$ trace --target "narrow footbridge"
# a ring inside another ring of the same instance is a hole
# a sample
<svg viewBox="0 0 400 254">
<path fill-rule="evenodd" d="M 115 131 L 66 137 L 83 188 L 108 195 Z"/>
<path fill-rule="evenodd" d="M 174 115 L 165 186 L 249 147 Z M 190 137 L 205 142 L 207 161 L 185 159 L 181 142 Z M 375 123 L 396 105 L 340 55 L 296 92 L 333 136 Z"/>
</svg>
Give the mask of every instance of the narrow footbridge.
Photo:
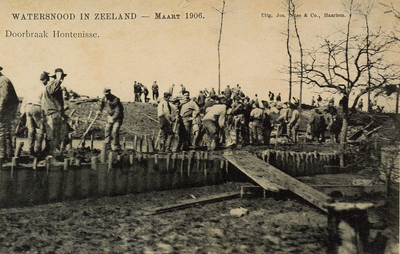
<svg viewBox="0 0 400 254">
<path fill-rule="evenodd" d="M 243 151 L 236 151 L 231 153 L 224 153 L 223 157 L 229 161 L 234 166 L 245 174 L 267 191 L 277 192 L 281 190 L 289 190 L 320 209 L 325 212 L 327 212 L 326 205 L 335 201 L 332 198 L 307 185 L 265 162 L 261 160 L 251 153 Z"/>
</svg>

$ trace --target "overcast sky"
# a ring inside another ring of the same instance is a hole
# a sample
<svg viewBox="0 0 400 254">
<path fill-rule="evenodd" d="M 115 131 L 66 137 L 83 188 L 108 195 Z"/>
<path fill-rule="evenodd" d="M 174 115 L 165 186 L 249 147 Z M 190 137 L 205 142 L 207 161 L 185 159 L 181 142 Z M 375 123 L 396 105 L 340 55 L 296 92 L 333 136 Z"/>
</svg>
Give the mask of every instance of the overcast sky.
<svg viewBox="0 0 400 254">
<path fill-rule="evenodd" d="M 39 78 L 41 71 L 53 72 L 55 68 L 63 68 L 68 75 L 64 83 L 67 88 L 91 96 L 101 96 L 104 87 L 110 87 L 113 93 L 125 101 L 133 99 L 133 81 L 139 81 L 150 88 L 155 79 L 159 83 L 161 92 L 165 91 L 172 84 L 178 85 L 183 84 L 195 95 L 204 88 L 218 87 L 218 69 L 217 46 L 220 24 L 220 14 L 215 9 L 222 9 L 222 0 L 134 0 L 126 1 L 102 0 L 71 1 L 49 0 L 36 1 L 18 0 L 2 0 L 0 4 L 1 10 L 1 35 L 2 55 L 0 65 L 4 68 L 3 73 L 12 80 L 19 96 L 27 96 L 31 90 L 40 88 Z M 281 0 L 255 1 L 227 0 L 221 44 L 221 90 L 228 84 L 232 86 L 240 84 L 246 94 L 252 97 L 257 93 L 262 99 L 267 97 L 268 91 L 279 92 L 286 98 L 288 93 L 288 75 L 282 71 L 288 63 L 285 32 L 287 19 L 276 17 L 277 13 L 286 14 Z M 313 1 L 299 0 L 298 13 L 302 15 L 298 20 L 299 31 L 305 48 L 311 48 L 317 45 L 320 37 L 325 37 L 345 27 L 348 18 L 323 18 L 324 13 L 346 14 L 341 0 L 317 0 Z M 380 27 L 385 31 L 393 30 L 400 23 L 390 14 L 384 14 L 384 7 L 376 3 L 370 17 L 371 30 Z M 75 15 L 75 20 L 14 20 L 12 13 L 71 13 Z M 95 20 L 95 13 L 135 13 L 138 17 L 133 20 Z M 99 38 L 52 38 L 54 30 L 64 33 L 75 32 L 97 33 Z M 6 29 L 15 33 L 33 32 L 40 33 L 47 31 L 49 38 L 26 38 L 6 37 Z M 304 87 L 304 102 L 309 103 L 311 96 L 322 92 L 324 99 L 333 95 L 316 88 Z M 170 14 L 181 14 L 180 20 L 163 20 L 155 19 L 155 13 Z M 201 13 L 204 19 L 186 19 L 186 13 Z M 360 33 L 363 29 L 361 20 L 355 22 L 354 33 Z M 80 20 L 80 13 L 89 13 L 89 20 Z M 394 109 L 394 101 L 387 103 L 386 109 Z M 262 18 L 260 13 L 270 13 L 272 18 Z M 298 97 L 298 88 L 294 87 L 293 96 Z M 321 17 L 310 17 L 311 13 Z M 395 5 L 400 9 L 399 4 L 394 0 Z M 390 0 L 385 0 L 384 3 L 390 4 Z"/>
</svg>

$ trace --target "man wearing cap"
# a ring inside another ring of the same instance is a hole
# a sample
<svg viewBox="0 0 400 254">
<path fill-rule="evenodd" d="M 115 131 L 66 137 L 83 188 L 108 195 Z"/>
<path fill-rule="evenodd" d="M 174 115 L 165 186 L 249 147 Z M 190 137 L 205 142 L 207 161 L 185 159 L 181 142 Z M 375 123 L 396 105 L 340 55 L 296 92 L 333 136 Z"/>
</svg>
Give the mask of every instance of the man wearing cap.
<svg viewBox="0 0 400 254">
<path fill-rule="evenodd" d="M 19 99 L 16 93 L 13 85 L 11 81 L 5 76 L 1 73 L 2 67 L 0 67 L 0 157 L 3 157 L 4 159 L 8 159 L 13 157 L 13 151 L 11 133 L 11 125 L 13 120 L 15 119 L 19 103 Z"/>
<path fill-rule="evenodd" d="M 119 98 L 112 94 L 110 88 L 104 88 L 104 96 L 101 101 L 99 114 L 105 109 L 108 115 L 107 118 L 107 123 L 105 129 L 105 140 L 104 140 L 107 144 L 108 149 L 111 148 L 114 150 L 121 150 L 120 142 L 119 137 L 119 131 L 121 126 L 123 122 L 124 114 L 124 109 L 122 104 Z M 111 145 L 111 139 L 112 141 L 112 148 Z"/>
<path fill-rule="evenodd" d="M 170 149 L 171 144 L 173 136 L 172 126 L 171 107 L 169 103 L 169 99 L 171 98 L 171 94 L 169 92 L 165 92 L 163 98 L 161 98 L 159 103 L 158 106 L 158 115 L 160 127 L 160 132 L 159 136 L 160 144 L 159 150 L 163 152 L 164 151 L 169 151 Z"/>
<path fill-rule="evenodd" d="M 41 104 L 42 110 L 44 114 L 45 118 L 45 129 L 47 137 L 47 145 L 46 149 L 50 155 L 56 155 L 55 153 L 58 145 L 60 144 L 63 133 L 63 121 L 65 116 L 64 111 L 64 103 L 63 94 L 62 90 L 61 85 L 67 75 L 65 74 L 61 68 L 55 69 L 55 74 L 51 76 L 54 79 L 47 83 L 42 95 Z"/>
<path fill-rule="evenodd" d="M 237 94 L 233 99 L 231 114 L 233 117 L 233 121 L 234 133 L 231 133 L 231 137 L 232 143 L 233 145 L 237 145 L 239 142 L 239 133 L 240 135 L 243 143 L 245 139 L 245 129 L 244 124 L 245 126 L 244 111 L 244 106 L 240 99 L 240 98 Z"/>
<path fill-rule="evenodd" d="M 191 144 L 192 136 L 192 132 L 193 120 L 199 116 L 199 108 L 196 102 L 195 101 L 190 99 L 190 95 L 189 91 L 185 91 L 183 95 L 185 96 L 181 105 L 180 114 L 181 115 L 185 131 L 184 130 L 183 137 L 183 150 L 188 149 L 188 148 Z"/>
<path fill-rule="evenodd" d="M 159 94 L 159 88 L 157 82 L 158 81 L 154 81 L 153 85 L 152 86 L 152 90 L 153 100 L 156 100 L 154 101 L 158 100 Z"/>
<path fill-rule="evenodd" d="M 32 90 L 29 97 L 27 99 L 26 104 L 24 108 L 26 115 L 26 125 L 28 129 L 28 147 L 30 155 L 40 154 L 42 151 L 42 145 L 44 134 L 44 124 L 45 120 L 42 114 L 41 102 L 43 90 L 43 86 L 39 88 Z M 42 85 L 46 86 L 50 78 L 49 73 L 44 71 L 40 76 L 40 80 Z M 64 96 L 65 96 L 64 90 L 67 89 L 62 89 Z"/>
<path fill-rule="evenodd" d="M 227 99 L 231 98 L 232 94 L 232 90 L 228 84 L 224 92 L 224 94 Z"/>
</svg>

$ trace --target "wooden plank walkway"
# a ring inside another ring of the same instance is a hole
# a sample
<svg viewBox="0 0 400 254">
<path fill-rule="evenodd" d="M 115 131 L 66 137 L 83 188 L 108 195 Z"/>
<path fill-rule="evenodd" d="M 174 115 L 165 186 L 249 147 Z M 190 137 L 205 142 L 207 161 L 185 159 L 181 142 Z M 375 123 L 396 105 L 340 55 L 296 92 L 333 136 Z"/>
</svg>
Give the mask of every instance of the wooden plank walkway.
<svg viewBox="0 0 400 254">
<path fill-rule="evenodd" d="M 327 212 L 325 205 L 333 202 L 333 199 L 325 194 L 316 190 L 274 167 L 253 155 L 248 152 L 236 151 L 229 154 L 226 153 L 222 155 L 232 164 L 248 176 L 258 184 L 267 190 L 272 190 L 275 188 L 279 190 L 286 189 L 294 193 L 317 207 L 323 211 Z"/>
</svg>

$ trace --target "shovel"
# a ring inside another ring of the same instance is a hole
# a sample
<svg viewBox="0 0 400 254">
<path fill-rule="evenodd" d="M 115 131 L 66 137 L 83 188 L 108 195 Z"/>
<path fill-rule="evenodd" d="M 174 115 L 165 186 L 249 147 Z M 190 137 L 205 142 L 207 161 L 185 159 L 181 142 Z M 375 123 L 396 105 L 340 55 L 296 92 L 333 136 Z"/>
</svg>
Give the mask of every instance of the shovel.
<svg viewBox="0 0 400 254">
<path fill-rule="evenodd" d="M 86 130 L 83 135 L 81 140 L 80 141 L 80 142 L 77 147 L 79 147 L 84 141 L 86 137 L 86 136 L 90 130 L 94 123 L 96 121 L 100 114 L 97 113 L 95 117 Z"/>
</svg>

